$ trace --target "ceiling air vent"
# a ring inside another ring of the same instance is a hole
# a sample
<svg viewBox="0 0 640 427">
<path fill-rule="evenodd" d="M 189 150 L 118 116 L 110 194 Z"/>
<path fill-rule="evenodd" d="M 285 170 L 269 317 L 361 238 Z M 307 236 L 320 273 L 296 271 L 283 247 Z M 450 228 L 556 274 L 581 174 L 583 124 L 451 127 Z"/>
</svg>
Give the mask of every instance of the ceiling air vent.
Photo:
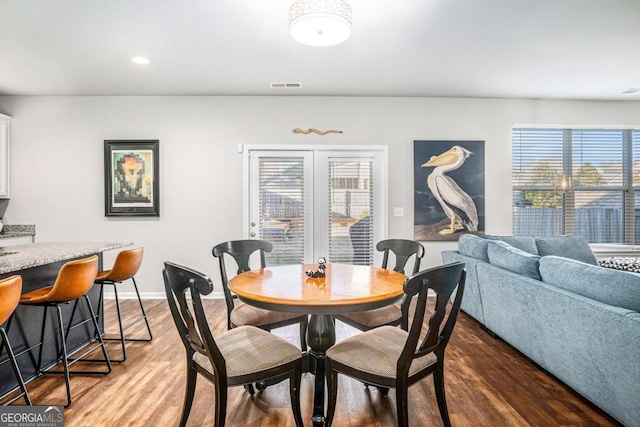
<svg viewBox="0 0 640 427">
<path fill-rule="evenodd" d="M 295 82 L 273 82 L 269 84 L 272 89 L 298 89 L 302 87 L 301 83 Z"/>
</svg>

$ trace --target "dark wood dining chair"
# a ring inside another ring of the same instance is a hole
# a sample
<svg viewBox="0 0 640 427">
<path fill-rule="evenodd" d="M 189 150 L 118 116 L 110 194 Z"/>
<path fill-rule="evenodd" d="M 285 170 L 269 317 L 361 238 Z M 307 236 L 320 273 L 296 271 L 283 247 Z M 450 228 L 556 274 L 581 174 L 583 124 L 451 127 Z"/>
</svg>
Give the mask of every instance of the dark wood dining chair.
<svg viewBox="0 0 640 427">
<path fill-rule="evenodd" d="M 294 345 L 286 340 L 259 328 L 251 326 L 239 326 L 225 332 L 214 338 L 211 332 L 201 300 L 201 295 L 209 295 L 213 289 L 213 284 L 209 278 L 198 272 L 166 261 L 163 273 L 165 289 L 171 313 L 186 352 L 187 371 L 186 390 L 180 423 L 181 427 L 186 425 L 192 405 L 198 373 L 214 385 L 214 427 L 221 427 L 225 425 L 227 398 L 227 387 L 247 385 L 256 382 L 269 380 L 277 382 L 288 378 L 290 383 L 289 390 L 294 419 L 297 426 L 303 426 L 299 402 L 302 361 L 300 350 Z M 191 298 L 187 299 L 187 292 Z"/>
<path fill-rule="evenodd" d="M 22 286 L 22 280 L 21 276 L 15 275 L 4 279 L 0 280 L 0 325 L 4 324 L 13 314 L 20 301 Z M 6 404 L 10 404 L 23 397 L 27 405 L 31 405 L 31 402 L 11 345 L 4 327 L 0 327 L 0 356 L 1 358 L 5 345 L 7 349 L 8 359 L 4 360 L 1 364 L 9 361 L 18 383 L 18 387 L 22 392 L 12 397 Z"/>
<path fill-rule="evenodd" d="M 411 298 L 403 298 L 399 304 L 393 304 L 376 309 L 342 314 L 333 316 L 337 319 L 362 331 L 366 331 L 377 327 L 386 325 L 395 326 L 402 326 L 406 331 L 407 327 L 408 318 L 403 316 L 403 312 L 408 313 L 408 308 L 411 302 Z M 378 242 L 375 248 L 383 254 L 382 268 L 388 269 L 389 255 L 390 251 L 395 257 L 395 264 L 393 271 L 399 272 L 405 275 L 405 267 L 409 259 L 414 255 L 413 275 L 419 271 L 421 260 L 424 256 L 425 252 L 423 245 L 416 241 L 400 239 L 389 239 Z M 407 306 L 404 311 L 402 307 L 403 305 Z"/>
<path fill-rule="evenodd" d="M 408 331 L 392 326 L 382 326 L 344 340 L 331 347 L 327 352 L 326 366 L 329 395 L 326 423 L 327 427 L 332 423 L 336 407 L 339 373 L 379 387 L 396 389 L 397 418 L 399 427 L 407 427 L 409 423 L 408 416 L 408 388 L 429 375 L 433 374 L 435 393 L 441 417 L 445 426 L 451 426 L 445 398 L 444 373 L 445 350 L 455 325 L 464 291 L 466 273 L 464 263 L 458 262 L 425 270 L 410 277 L 404 282 L 404 292 L 409 299 L 417 294 L 417 302 L 411 325 Z M 425 314 L 427 310 L 427 297 L 429 289 L 435 292 L 436 298 L 430 317 L 425 323 Z M 453 304 L 448 304 L 451 294 L 457 289 Z M 423 329 L 427 329 L 423 340 L 419 343 Z"/>
<path fill-rule="evenodd" d="M 272 252 L 273 246 L 270 242 L 259 240 L 240 240 L 220 243 L 211 249 L 213 256 L 219 259 L 220 272 L 227 309 L 227 324 L 229 329 L 239 326 L 250 325 L 269 331 L 276 328 L 293 324 L 299 324 L 301 348 L 303 352 L 307 350 L 306 337 L 306 332 L 308 325 L 308 316 L 295 313 L 276 312 L 255 307 L 238 300 L 237 296 L 228 289 L 228 279 L 225 261 L 225 254 L 230 256 L 234 259 L 237 266 L 237 275 L 250 270 L 249 261 L 252 254 L 259 251 L 261 268 L 265 268 L 265 253 Z"/>
</svg>

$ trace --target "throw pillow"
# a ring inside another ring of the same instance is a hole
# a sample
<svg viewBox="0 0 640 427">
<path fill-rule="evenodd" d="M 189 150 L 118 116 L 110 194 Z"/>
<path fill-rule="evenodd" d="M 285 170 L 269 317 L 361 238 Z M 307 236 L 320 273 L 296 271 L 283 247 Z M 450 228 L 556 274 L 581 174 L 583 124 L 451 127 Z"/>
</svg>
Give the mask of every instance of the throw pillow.
<svg viewBox="0 0 640 427">
<path fill-rule="evenodd" d="M 541 256 L 547 256 L 552 255 L 572 259 L 597 266 L 597 260 L 590 247 L 585 237 L 581 235 L 564 235 L 555 237 L 541 238 L 536 238 L 536 244 L 538 248 L 538 254 Z"/>
<path fill-rule="evenodd" d="M 458 240 L 459 253 L 472 258 L 481 260 L 485 262 L 490 262 L 487 253 L 487 249 L 489 241 L 475 235 L 467 233 L 460 236 Z"/>
<path fill-rule="evenodd" d="M 640 273 L 640 258 L 632 257 L 610 257 L 598 260 L 598 265 L 602 267 L 610 268 L 620 270 L 638 273 Z"/>
<path fill-rule="evenodd" d="M 505 236 L 489 235 L 485 235 L 485 238 L 491 240 L 504 242 L 514 247 L 534 255 L 538 255 L 538 247 L 537 249 L 535 238 L 531 236 Z"/>
<path fill-rule="evenodd" d="M 539 265 L 540 257 L 521 250 L 501 241 L 490 241 L 488 247 L 488 255 L 490 263 L 497 266 L 533 279 L 540 280 Z"/>
</svg>

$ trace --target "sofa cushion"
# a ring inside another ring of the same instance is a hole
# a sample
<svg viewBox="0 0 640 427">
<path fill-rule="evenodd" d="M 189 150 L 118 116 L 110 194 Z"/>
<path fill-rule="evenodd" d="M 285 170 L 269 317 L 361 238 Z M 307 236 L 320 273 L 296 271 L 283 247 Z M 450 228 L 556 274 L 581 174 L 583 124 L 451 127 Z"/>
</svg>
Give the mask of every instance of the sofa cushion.
<svg viewBox="0 0 640 427">
<path fill-rule="evenodd" d="M 563 235 L 563 236 L 540 238 L 535 238 L 539 256 L 547 256 L 552 255 L 572 259 L 597 266 L 597 260 L 590 247 L 585 237 L 581 235 Z"/>
<path fill-rule="evenodd" d="M 487 251 L 489 241 L 475 235 L 466 233 L 460 236 L 458 240 L 458 252 L 462 255 L 481 260 L 485 262 L 489 262 Z"/>
<path fill-rule="evenodd" d="M 620 307 L 640 312 L 640 275 L 601 267 L 566 258 L 554 256 L 546 256 L 541 258 L 539 271 L 543 281 L 558 287 L 612 306 Z"/>
<path fill-rule="evenodd" d="M 541 279 L 539 272 L 539 265 L 540 257 L 514 247 L 502 241 L 490 241 L 488 247 L 488 255 L 490 263 L 497 266 L 527 277 L 539 280 Z"/>
<path fill-rule="evenodd" d="M 507 236 L 485 235 L 485 239 L 497 241 L 502 241 L 514 247 L 534 255 L 539 255 L 538 250 L 536 244 L 535 238 L 531 236 Z"/>
</svg>

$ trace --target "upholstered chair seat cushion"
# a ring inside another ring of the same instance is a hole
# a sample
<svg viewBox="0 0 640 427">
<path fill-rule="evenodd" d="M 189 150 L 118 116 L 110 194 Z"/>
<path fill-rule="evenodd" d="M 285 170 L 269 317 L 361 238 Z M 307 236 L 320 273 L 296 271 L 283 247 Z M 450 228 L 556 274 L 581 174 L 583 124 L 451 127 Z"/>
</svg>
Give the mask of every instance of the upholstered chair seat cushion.
<svg viewBox="0 0 640 427">
<path fill-rule="evenodd" d="M 236 300 L 235 303 L 235 307 L 231 313 L 230 318 L 233 325 L 239 326 L 248 325 L 259 326 L 283 321 L 299 317 L 300 313 L 291 313 L 272 311 L 266 310 L 252 306 Z"/>
<path fill-rule="evenodd" d="M 246 375 L 276 367 L 300 358 L 301 350 L 288 341 L 261 329 L 248 326 L 241 326 L 227 331 L 215 338 L 216 342 L 226 362 L 227 376 L 239 376 Z M 194 361 L 213 374 L 213 369 L 208 357 L 196 352 Z"/>
<path fill-rule="evenodd" d="M 21 295 L 20 304 L 36 304 L 44 302 L 46 299 L 45 297 L 50 293 L 54 286 L 48 286 L 50 287 L 41 288 Z"/>
<path fill-rule="evenodd" d="M 397 304 L 393 304 L 381 308 L 370 310 L 343 314 L 342 316 L 348 318 L 368 327 L 369 328 L 373 328 L 396 321 L 401 318 L 402 314 L 401 308 Z"/>
<path fill-rule="evenodd" d="M 383 326 L 346 339 L 336 344 L 327 350 L 327 356 L 333 360 L 361 371 L 390 378 L 396 378 L 397 363 L 403 349 L 409 333 L 397 327 Z M 409 376 L 437 362 L 436 356 L 432 353 L 428 354 L 413 361 L 409 371 Z"/>
</svg>

